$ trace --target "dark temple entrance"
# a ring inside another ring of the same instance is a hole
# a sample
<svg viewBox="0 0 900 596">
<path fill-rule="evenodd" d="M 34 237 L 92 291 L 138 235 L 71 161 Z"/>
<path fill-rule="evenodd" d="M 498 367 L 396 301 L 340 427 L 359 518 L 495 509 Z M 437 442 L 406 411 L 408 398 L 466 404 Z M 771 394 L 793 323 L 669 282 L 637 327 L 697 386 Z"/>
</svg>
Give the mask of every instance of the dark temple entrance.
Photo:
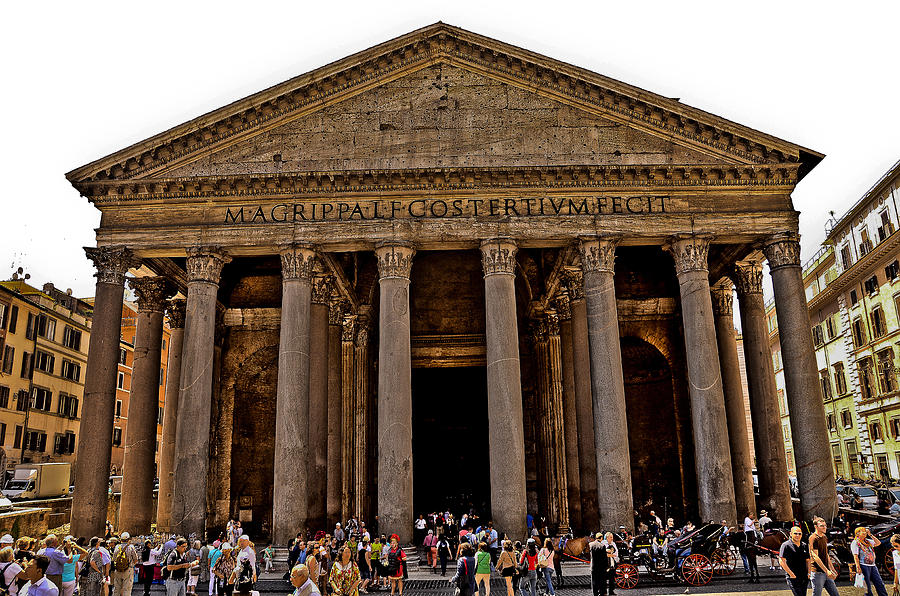
<svg viewBox="0 0 900 596">
<path fill-rule="evenodd" d="M 458 368 L 416 368 L 412 370 L 414 510 L 415 515 L 448 509 L 458 518 L 462 512 L 472 509 L 480 516 L 490 516 L 490 483 L 486 369 L 482 367 Z"/>
</svg>

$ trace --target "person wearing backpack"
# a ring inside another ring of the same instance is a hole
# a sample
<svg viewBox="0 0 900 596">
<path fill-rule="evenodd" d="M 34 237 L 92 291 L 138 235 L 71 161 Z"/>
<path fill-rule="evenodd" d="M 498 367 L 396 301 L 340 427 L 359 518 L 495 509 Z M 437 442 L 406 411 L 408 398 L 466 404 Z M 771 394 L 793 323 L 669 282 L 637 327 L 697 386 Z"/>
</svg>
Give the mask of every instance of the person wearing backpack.
<svg viewBox="0 0 900 596">
<path fill-rule="evenodd" d="M 185 555 L 188 545 L 187 540 L 183 538 L 179 538 L 176 542 L 175 549 L 170 552 L 166 557 L 163 568 L 163 575 L 165 582 L 167 596 L 186 596 L 186 578 L 189 571 L 192 567 L 199 565 L 199 561 L 187 562 Z"/>
<path fill-rule="evenodd" d="M 112 555 L 112 579 L 115 596 L 131 596 L 134 580 L 134 568 L 139 559 L 137 552 L 133 545 L 129 543 L 130 537 L 129 532 L 123 532 L 120 537 L 121 541 L 114 549 Z"/>
<path fill-rule="evenodd" d="M 474 549 L 470 543 L 466 542 L 461 547 L 457 564 L 457 572 L 449 582 L 457 587 L 457 596 L 473 596 L 476 584 L 475 576 L 476 570 L 476 561 L 474 555 Z"/>
<path fill-rule="evenodd" d="M 451 552 L 451 545 L 447 538 L 443 533 L 439 533 L 437 544 L 437 556 L 440 563 L 442 577 L 446 577 L 446 571 L 448 559 L 450 558 Z"/>
<path fill-rule="evenodd" d="M 79 596 L 100 596 L 105 573 L 102 555 L 99 549 L 100 538 L 94 536 L 90 542 L 90 547 L 84 557 L 82 566 L 79 575 Z"/>
<path fill-rule="evenodd" d="M 234 593 L 243 596 L 249 596 L 253 590 L 256 574 L 249 556 L 242 551 L 238 556 L 237 565 L 232 572 L 231 580 L 234 586 Z"/>
<path fill-rule="evenodd" d="M 24 570 L 14 559 L 14 550 L 10 547 L 5 547 L 0 552 L 0 594 L 4 594 L 8 596 L 17 596 L 18 586 L 16 582 L 17 579 L 26 579 Z"/>
</svg>

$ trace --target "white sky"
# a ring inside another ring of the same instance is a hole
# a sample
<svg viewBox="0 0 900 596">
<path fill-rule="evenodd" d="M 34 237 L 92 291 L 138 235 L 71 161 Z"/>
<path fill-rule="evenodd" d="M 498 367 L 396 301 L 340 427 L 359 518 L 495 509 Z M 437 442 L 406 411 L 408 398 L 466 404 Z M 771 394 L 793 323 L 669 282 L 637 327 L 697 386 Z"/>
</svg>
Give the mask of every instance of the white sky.
<svg viewBox="0 0 900 596">
<path fill-rule="evenodd" d="M 0 37 L 3 89 L 0 99 L 5 120 L 0 148 L 4 196 L 0 200 L 0 278 L 5 278 L 22 265 L 38 287 L 48 280 L 81 296 L 93 294 L 93 270 L 80 247 L 93 244 L 99 213 L 64 179 L 64 173 L 234 100 L 419 27 L 439 20 L 616 78 L 826 154 L 826 159 L 795 189 L 794 204 L 801 212 L 804 260 L 817 251 L 829 209 L 842 213 L 900 157 L 900 79 L 898 72 L 900 2 L 770 2 L 708 2 L 445 2 L 192 2 L 8 2 L 4 6 Z"/>
</svg>

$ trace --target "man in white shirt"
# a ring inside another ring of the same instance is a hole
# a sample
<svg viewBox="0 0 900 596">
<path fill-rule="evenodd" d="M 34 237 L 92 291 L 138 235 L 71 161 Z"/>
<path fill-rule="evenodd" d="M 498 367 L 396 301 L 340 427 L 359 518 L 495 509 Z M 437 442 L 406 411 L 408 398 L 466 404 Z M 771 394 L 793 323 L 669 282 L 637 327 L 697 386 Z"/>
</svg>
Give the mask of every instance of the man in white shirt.
<svg viewBox="0 0 900 596">
<path fill-rule="evenodd" d="M 320 593 L 318 588 L 314 582 L 310 579 L 308 569 L 305 565 L 301 564 L 295 566 L 291 571 L 291 582 L 295 589 L 292 596 L 309 596 Z"/>
<path fill-rule="evenodd" d="M 772 523 L 773 520 L 768 516 L 767 511 L 763 509 L 760 511 L 759 526 L 761 531 L 765 531 L 768 525 Z"/>
<path fill-rule="evenodd" d="M 18 563 L 14 561 L 0 564 L 0 581 L 7 589 L 10 596 L 17 596 L 18 590 L 17 579 L 26 579 L 26 575 L 23 569 Z"/>
<path fill-rule="evenodd" d="M 44 555 L 38 555 L 29 562 L 26 571 L 27 582 L 20 591 L 23 596 L 59 596 L 59 590 L 57 586 L 46 577 L 46 571 L 49 566 L 50 562 L 49 558 Z"/>
<path fill-rule="evenodd" d="M 256 553 L 250 545 L 249 535 L 241 535 L 238 542 L 238 547 L 240 550 L 240 554 L 245 554 L 249 559 L 251 567 L 253 570 L 253 581 L 255 584 L 257 580 L 256 569 Z"/>
</svg>

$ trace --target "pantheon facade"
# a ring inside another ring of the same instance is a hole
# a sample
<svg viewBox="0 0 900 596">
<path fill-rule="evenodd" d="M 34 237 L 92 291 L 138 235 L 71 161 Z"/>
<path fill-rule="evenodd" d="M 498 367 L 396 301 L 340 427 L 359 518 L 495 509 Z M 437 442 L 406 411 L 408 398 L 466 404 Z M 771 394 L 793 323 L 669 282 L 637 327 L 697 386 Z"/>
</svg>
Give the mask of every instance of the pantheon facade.
<svg viewBox="0 0 900 596">
<path fill-rule="evenodd" d="M 159 528 L 200 535 L 239 517 L 254 536 L 283 544 L 299 530 L 326 528 L 354 514 L 410 541 L 414 516 L 440 509 L 473 510 L 512 536 L 523 536 L 527 512 L 559 531 L 632 526 L 635 508 L 700 521 L 738 518 L 756 509 L 733 323 L 733 295 L 739 302 L 761 504 L 783 520 L 791 518 L 791 502 L 762 296 L 762 266 L 767 261 L 773 278 L 803 516 L 833 514 L 835 503 L 832 467 L 801 271 L 793 188 L 823 157 L 813 151 L 610 78 L 439 22 L 373 47 L 223 107 L 68 173 L 72 185 L 103 212 L 95 246 L 85 250 L 98 271 L 72 518 L 74 535 L 99 534 L 105 522 L 121 308 L 126 282 L 133 288 L 139 308 L 119 529 L 145 533 L 155 517 Z M 173 327 L 159 469 L 154 471 L 159 355 L 164 315 Z M 155 471 L 161 480 L 156 511 L 151 496 Z"/>
</svg>

